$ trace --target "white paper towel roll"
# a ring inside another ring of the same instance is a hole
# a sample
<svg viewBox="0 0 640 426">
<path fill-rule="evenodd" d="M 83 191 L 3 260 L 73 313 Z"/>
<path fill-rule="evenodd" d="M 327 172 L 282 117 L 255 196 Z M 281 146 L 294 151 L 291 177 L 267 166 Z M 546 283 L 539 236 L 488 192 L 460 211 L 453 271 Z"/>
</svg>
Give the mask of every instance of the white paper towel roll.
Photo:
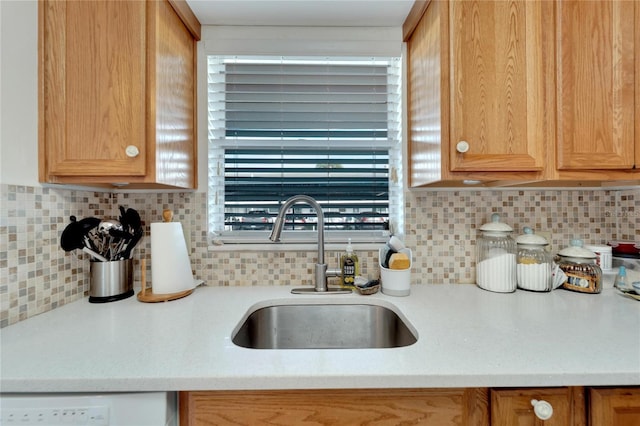
<svg viewBox="0 0 640 426">
<path fill-rule="evenodd" d="M 165 222 L 161 223 L 151 223 L 151 277 L 153 294 L 168 294 L 189 290 L 195 287 L 188 253 L 181 224 L 177 222 Z"/>
</svg>

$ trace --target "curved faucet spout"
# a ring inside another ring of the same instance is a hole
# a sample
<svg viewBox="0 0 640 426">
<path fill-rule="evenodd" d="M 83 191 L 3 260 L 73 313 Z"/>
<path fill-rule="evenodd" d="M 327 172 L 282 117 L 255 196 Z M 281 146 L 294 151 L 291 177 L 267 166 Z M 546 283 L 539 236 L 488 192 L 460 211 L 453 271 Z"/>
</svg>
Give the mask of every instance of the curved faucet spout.
<svg viewBox="0 0 640 426">
<path fill-rule="evenodd" d="M 285 221 L 285 217 L 288 210 L 294 205 L 300 203 L 304 203 L 309 205 L 316 211 L 318 228 L 318 255 L 317 264 L 324 264 L 324 216 L 322 208 L 318 202 L 312 197 L 305 195 L 295 195 L 286 200 L 280 209 L 273 226 L 272 231 L 269 237 L 271 241 L 276 242 L 280 241 L 281 234 Z"/>
<path fill-rule="evenodd" d="M 294 204 L 303 203 L 307 204 L 315 210 L 317 215 L 318 250 L 317 261 L 315 268 L 315 285 L 314 292 L 324 293 L 328 291 L 327 276 L 337 276 L 338 272 L 334 270 L 328 271 L 325 263 L 324 246 L 324 216 L 322 208 L 318 202 L 312 197 L 305 195 L 295 195 L 286 200 L 281 207 L 273 225 L 269 239 L 274 242 L 280 241 L 281 234 L 285 221 L 285 217 L 287 212 Z M 291 292 L 305 292 L 309 289 L 295 289 Z M 349 289 L 345 290 L 341 289 L 335 292 L 351 293 Z"/>
</svg>

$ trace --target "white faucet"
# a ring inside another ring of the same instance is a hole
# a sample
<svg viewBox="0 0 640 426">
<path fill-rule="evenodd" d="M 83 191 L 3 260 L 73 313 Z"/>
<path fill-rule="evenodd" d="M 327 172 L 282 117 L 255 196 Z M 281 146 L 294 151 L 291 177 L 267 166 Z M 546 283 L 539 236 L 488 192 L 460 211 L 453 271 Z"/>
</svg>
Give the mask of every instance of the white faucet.
<svg viewBox="0 0 640 426">
<path fill-rule="evenodd" d="M 292 293 L 297 294 L 303 293 L 307 294 L 344 293 L 351 293 L 351 289 L 335 288 L 328 288 L 327 277 L 331 276 L 333 277 L 340 276 L 341 272 L 339 269 L 328 269 L 325 262 L 324 247 L 324 215 L 321 207 L 315 199 L 306 195 L 295 195 L 286 200 L 280 209 L 278 215 L 275 220 L 270 237 L 270 241 L 279 242 L 282 229 L 284 225 L 286 213 L 294 204 L 301 203 L 307 204 L 314 208 L 317 214 L 318 231 L 318 249 L 317 262 L 315 266 L 315 287 L 297 288 L 292 289 Z"/>
</svg>

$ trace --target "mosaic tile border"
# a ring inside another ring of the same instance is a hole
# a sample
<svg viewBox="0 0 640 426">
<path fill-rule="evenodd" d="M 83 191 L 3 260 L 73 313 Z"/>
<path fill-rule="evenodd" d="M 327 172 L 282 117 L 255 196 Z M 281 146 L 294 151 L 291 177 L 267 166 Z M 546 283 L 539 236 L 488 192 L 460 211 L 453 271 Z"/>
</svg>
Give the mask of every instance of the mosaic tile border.
<svg viewBox="0 0 640 426">
<path fill-rule="evenodd" d="M 190 242 L 192 265 L 197 277 L 214 286 L 301 284 L 298 277 L 311 277 L 316 252 L 224 252 L 208 250 L 206 222 L 207 199 L 205 193 L 112 193 L 0 184 L 0 328 L 86 297 L 88 293 L 88 256 L 74 252 L 66 253 L 59 247 L 59 238 L 71 215 L 77 216 L 118 217 L 118 204 L 134 208 L 140 212 L 148 235 L 150 223 L 159 220 L 163 209 L 171 208 L 183 226 Z M 553 247 L 564 247 L 571 238 L 578 237 L 592 243 L 603 243 L 611 239 L 640 240 L 640 188 L 619 190 L 490 190 L 468 191 L 407 191 L 405 195 L 405 243 L 414 249 L 413 280 L 422 283 L 474 283 L 476 229 L 487 221 L 493 212 L 497 212 L 520 233 L 524 225 L 551 232 Z M 377 275 L 377 251 L 359 252 L 363 274 L 373 277 Z M 136 259 L 149 256 L 149 240 L 147 236 L 136 250 Z M 329 251 L 326 258 L 334 260 L 338 253 Z M 141 274 L 136 264 L 136 280 Z"/>
</svg>

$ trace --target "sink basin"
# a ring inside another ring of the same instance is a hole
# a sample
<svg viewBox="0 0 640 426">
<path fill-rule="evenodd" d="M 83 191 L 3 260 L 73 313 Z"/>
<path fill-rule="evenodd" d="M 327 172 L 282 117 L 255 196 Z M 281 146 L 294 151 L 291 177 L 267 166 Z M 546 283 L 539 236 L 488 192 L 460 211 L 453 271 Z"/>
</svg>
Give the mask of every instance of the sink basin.
<svg viewBox="0 0 640 426">
<path fill-rule="evenodd" d="M 299 303 L 297 304 L 276 304 L 255 309 L 249 313 L 233 333 L 232 342 L 237 346 L 256 349 L 344 349 L 367 348 L 394 348 L 408 346 L 416 342 L 417 338 L 413 328 L 393 310 L 387 307 L 371 304 L 345 304 Z"/>
</svg>

